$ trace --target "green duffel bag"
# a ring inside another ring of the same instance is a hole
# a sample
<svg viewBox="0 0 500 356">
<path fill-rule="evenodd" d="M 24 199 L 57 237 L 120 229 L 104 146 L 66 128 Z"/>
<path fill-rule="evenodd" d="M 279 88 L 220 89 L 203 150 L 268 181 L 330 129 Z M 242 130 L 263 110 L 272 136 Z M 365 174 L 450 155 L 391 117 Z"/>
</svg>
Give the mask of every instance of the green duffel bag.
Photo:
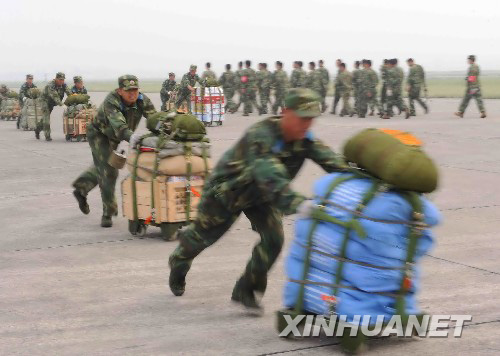
<svg viewBox="0 0 500 356">
<path fill-rule="evenodd" d="M 146 126 L 148 130 L 155 134 L 159 134 L 161 132 L 168 134 L 171 134 L 171 129 L 172 123 L 177 115 L 178 115 L 176 111 L 171 111 L 167 112 L 157 112 L 149 116 L 146 121 Z"/>
<path fill-rule="evenodd" d="M 203 140 L 206 134 L 206 130 L 204 124 L 200 121 L 194 116 L 190 114 L 180 114 L 175 117 L 172 126 L 173 139 L 177 141 L 199 141 Z"/>
<path fill-rule="evenodd" d="M 434 191 L 438 185 L 438 172 L 437 167 L 433 161 L 420 147 L 420 141 L 410 134 L 396 130 L 383 130 L 370 128 L 362 131 L 349 139 L 345 144 L 343 150 L 346 161 L 355 163 L 359 167 L 364 169 L 369 173 L 398 188 L 405 190 L 427 193 Z"/>
<path fill-rule="evenodd" d="M 27 91 L 27 95 L 25 95 L 29 98 L 34 99 L 38 98 L 41 94 L 41 90 L 37 88 L 32 88 Z"/>
<path fill-rule="evenodd" d="M 86 104 L 89 102 L 90 96 L 86 94 L 75 94 L 68 96 L 64 103 L 67 106 L 69 106 L 81 104 Z"/>
<path fill-rule="evenodd" d="M 19 98 L 19 94 L 17 92 L 13 91 L 9 91 L 6 95 L 8 98 L 17 99 Z"/>
</svg>

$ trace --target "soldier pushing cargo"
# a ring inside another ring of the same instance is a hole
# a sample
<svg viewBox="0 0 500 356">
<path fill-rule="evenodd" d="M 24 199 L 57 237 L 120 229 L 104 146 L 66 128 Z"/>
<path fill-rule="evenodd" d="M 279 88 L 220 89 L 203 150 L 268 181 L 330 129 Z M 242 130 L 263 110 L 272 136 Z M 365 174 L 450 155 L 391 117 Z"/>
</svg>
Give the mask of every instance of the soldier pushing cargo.
<svg viewBox="0 0 500 356">
<path fill-rule="evenodd" d="M 95 119 L 87 125 L 87 138 L 92 152 L 93 164 L 73 182 L 74 191 L 73 193 L 78 202 L 80 210 L 86 215 L 90 211 L 87 201 L 87 194 L 99 184 L 103 206 L 103 213 L 101 221 L 101 227 L 112 227 L 112 215 L 117 215 L 117 205 L 115 195 L 115 188 L 118 170 L 108 164 L 108 159 L 121 141 L 128 141 L 132 147 L 139 135 L 134 133 L 143 115 L 147 118 L 156 111 L 150 99 L 139 91 L 139 85 L 137 77 L 132 75 L 123 75 L 118 80 L 119 88 L 109 93 L 99 108 Z"/>
<path fill-rule="evenodd" d="M 185 229 L 179 232 L 180 243 L 169 259 L 170 270 L 169 286 L 174 295 L 179 296 L 185 292 L 185 279 L 194 258 L 206 248 L 216 242 L 232 225 L 241 213 L 245 214 L 251 222 L 253 229 L 260 234 L 261 240 L 255 247 L 245 271 L 234 287 L 231 299 L 249 308 L 259 309 L 255 293 L 264 293 L 267 285 L 267 274 L 281 251 L 284 238 L 282 223 L 282 214 L 291 214 L 298 212 L 306 216 L 313 206 L 312 201 L 291 189 L 290 182 L 297 174 L 306 159 L 311 159 L 321 166 L 327 172 L 342 170 L 343 166 L 337 155 L 319 140 L 314 138 L 309 130 L 314 118 L 321 114 L 320 104 L 321 98 L 313 91 L 301 88 L 292 90 L 286 95 L 283 115 L 269 118 L 259 122 L 250 127 L 236 144 L 224 154 L 205 184 L 198 210 L 197 219 Z"/>
<path fill-rule="evenodd" d="M 181 81 L 177 99 L 175 104 L 177 109 L 181 108 L 182 104 L 186 101 L 188 112 L 191 112 L 191 95 L 195 90 L 195 86 L 196 82 L 201 83 L 201 79 L 196 73 L 197 69 L 197 65 L 191 65 L 188 73 L 184 74 Z"/>
</svg>

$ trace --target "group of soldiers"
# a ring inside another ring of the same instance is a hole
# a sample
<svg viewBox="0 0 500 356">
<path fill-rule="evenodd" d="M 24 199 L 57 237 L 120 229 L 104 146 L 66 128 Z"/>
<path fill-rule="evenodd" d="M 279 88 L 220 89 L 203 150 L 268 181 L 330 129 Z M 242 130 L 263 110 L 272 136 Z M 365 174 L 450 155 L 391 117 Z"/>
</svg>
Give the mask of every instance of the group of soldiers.
<svg viewBox="0 0 500 356">
<path fill-rule="evenodd" d="M 409 100 L 409 109 L 403 101 L 403 90 L 404 72 L 398 65 L 397 59 L 385 60 L 380 69 L 382 84 L 380 100 L 377 95 L 380 76 L 372 69 L 372 60 L 355 61 L 352 73 L 348 71 L 345 63 L 341 59 L 336 60 L 337 72 L 334 81 L 334 97 L 331 113 L 336 114 L 337 107 L 341 99 L 343 105 L 339 115 L 359 116 L 374 115 L 376 108 L 381 117 L 387 119 L 394 115 L 393 107 L 398 108 L 400 112 L 405 112 L 407 118 L 416 115 L 414 102 L 417 101 L 428 112 L 427 104 L 420 97 L 422 89 L 427 92 L 424 69 L 410 58 L 407 62 L 410 68 L 407 80 L 407 88 Z M 248 116 L 255 108 L 260 115 L 268 113 L 270 107 L 275 116 L 284 106 L 284 96 L 287 90 L 295 88 L 307 88 L 315 91 L 321 98 L 321 113 L 327 110 L 326 97 L 329 89 L 330 75 L 322 60 L 308 63 L 308 71 L 303 70 L 303 61 L 294 61 L 290 78 L 283 68 L 283 63 L 278 60 L 275 64 L 275 72 L 270 72 L 267 63 L 259 63 L 257 72 L 251 66 L 251 60 L 238 62 L 238 69 L 233 72 L 231 64 L 226 64 L 225 70 L 218 79 L 218 84 L 223 88 L 226 102 L 225 109 L 232 113 L 236 112 L 243 103 L 243 115 Z M 190 96 L 197 82 L 202 85 L 208 79 L 217 80 L 210 63 L 206 63 L 206 68 L 200 78 L 196 73 L 197 67 L 193 64 L 178 85 L 175 79 L 175 74 L 171 72 L 168 79 L 163 82 L 161 92 L 162 110 L 166 109 L 166 104 L 173 92 L 177 95 L 175 104 L 177 108 L 186 103 L 190 109 Z M 239 102 L 235 103 L 232 99 L 237 92 L 239 96 Z M 350 104 L 350 96 L 354 96 L 354 106 Z M 274 95 L 274 101 L 270 101 L 272 91 Z"/>
<path fill-rule="evenodd" d="M 41 92 L 41 97 L 43 101 L 42 111 L 43 115 L 42 120 L 39 121 L 35 130 L 35 135 L 37 139 L 40 139 L 40 132 L 43 131 L 45 136 L 46 141 L 52 141 L 50 123 L 50 115 L 54 107 L 63 105 L 63 99 L 65 95 L 82 94 L 87 94 L 87 90 L 84 86 L 82 76 L 77 76 L 73 77 L 74 85 L 70 89 L 65 82 L 65 74 L 61 72 L 58 72 L 53 80 L 52 80 L 45 86 Z M 22 84 L 19 91 L 19 103 L 22 108 L 26 99 L 29 97 L 29 90 L 38 87 L 33 83 L 34 77 L 32 74 L 27 74 L 25 83 Z M 9 91 L 6 85 L 2 85 L 0 89 L 0 95 Z M 20 121 L 18 120 L 17 124 L 19 128 Z"/>
</svg>

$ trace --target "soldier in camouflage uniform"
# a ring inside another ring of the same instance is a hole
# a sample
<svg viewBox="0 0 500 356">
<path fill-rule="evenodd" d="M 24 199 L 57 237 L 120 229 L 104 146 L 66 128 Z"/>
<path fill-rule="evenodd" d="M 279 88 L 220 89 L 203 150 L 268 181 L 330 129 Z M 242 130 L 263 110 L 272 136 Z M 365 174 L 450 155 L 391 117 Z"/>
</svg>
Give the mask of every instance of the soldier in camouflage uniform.
<svg viewBox="0 0 500 356">
<path fill-rule="evenodd" d="M 87 194 L 99 184 L 103 206 L 103 213 L 101 221 L 101 227 L 112 227 L 112 215 L 117 215 L 117 205 L 115 195 L 115 187 L 118 174 L 118 170 L 108 164 L 108 159 L 121 141 L 129 141 L 129 147 L 135 147 L 140 135 L 134 132 L 143 116 L 147 118 L 156 111 L 150 99 L 145 95 L 139 92 L 139 85 L 137 77 L 132 75 L 123 75 L 118 80 L 119 88 L 109 93 L 99 108 L 97 115 L 93 121 L 87 125 L 87 138 L 92 152 L 93 164 L 72 183 L 75 189 L 73 193 L 78 202 L 80 210 L 86 215 L 90 211 L 87 201 Z"/>
<path fill-rule="evenodd" d="M 251 67 L 251 61 L 246 59 L 245 64 L 245 68 L 239 73 L 240 77 L 239 87 L 241 96 L 240 101 L 236 107 L 231 112 L 236 112 L 239 108 L 239 107 L 243 102 L 244 108 L 243 116 L 248 116 L 252 111 L 253 106 L 255 106 L 260 114 L 261 110 L 257 103 L 256 98 L 257 84 L 256 73 Z"/>
<path fill-rule="evenodd" d="M 339 94 L 342 100 L 343 106 L 340 115 L 342 117 L 346 115 L 352 116 L 354 115 L 354 111 L 351 106 L 349 101 L 352 89 L 352 75 L 346 68 L 345 63 L 341 63 L 340 68 L 339 66 L 340 73 L 337 77 L 338 81 L 338 87 Z"/>
<path fill-rule="evenodd" d="M 371 68 L 371 60 L 364 59 L 362 62 L 363 68 L 360 72 L 359 76 L 358 107 L 358 115 L 360 118 L 364 118 L 368 110 L 369 105 L 372 105 L 372 110 L 371 115 L 373 115 L 374 107 L 378 106 L 376 98 L 376 90 L 378 82 L 378 77 L 376 73 Z"/>
<path fill-rule="evenodd" d="M 395 106 L 402 112 L 405 112 L 405 119 L 408 119 L 410 116 L 409 111 L 404 102 L 402 98 L 402 85 L 403 80 L 401 72 L 402 72 L 401 68 L 397 67 L 397 59 L 390 59 L 388 69 L 386 73 L 386 100 L 387 100 L 385 112 L 383 119 L 389 119 L 393 114 L 392 108 Z"/>
<path fill-rule="evenodd" d="M 260 106 L 260 110 L 259 114 L 268 114 L 268 105 L 270 102 L 270 94 L 272 77 L 272 73 L 268 71 L 267 67 L 267 63 L 259 63 L 259 70 L 256 74 L 257 78 L 257 87 L 259 92 Z"/>
<path fill-rule="evenodd" d="M 83 83 L 83 80 L 81 76 L 77 76 L 73 77 L 74 82 L 74 86 L 71 89 L 71 93 L 74 94 L 86 94 L 88 93 Z"/>
<path fill-rule="evenodd" d="M 283 70 L 283 66 L 282 62 L 278 61 L 276 63 L 276 69 L 272 76 L 272 82 L 271 86 L 274 91 L 275 100 L 272 109 L 273 115 L 277 115 L 279 109 L 284 109 L 284 101 L 285 95 L 289 88 L 289 83 L 287 73 Z"/>
<path fill-rule="evenodd" d="M 202 74 L 201 79 L 203 80 L 212 79 L 216 80 L 216 74 L 211 69 L 211 64 L 212 63 L 208 62 L 206 64 L 206 69 Z"/>
<path fill-rule="evenodd" d="M 332 107 L 331 114 L 335 114 L 338 103 L 339 102 L 341 97 L 339 87 L 340 83 L 339 79 L 340 71 L 340 65 L 342 64 L 342 60 L 337 58 L 336 62 L 337 70 L 337 75 L 334 82 L 334 97 Z"/>
<path fill-rule="evenodd" d="M 181 81 L 177 99 L 175 104 L 177 109 L 179 109 L 185 101 L 187 104 L 188 112 L 191 112 L 191 94 L 195 92 L 195 86 L 196 82 L 202 84 L 200 77 L 196 73 L 197 69 L 196 65 L 190 65 L 190 71 L 183 76 Z"/>
<path fill-rule="evenodd" d="M 306 88 L 313 90 L 317 93 L 319 97 L 321 97 L 321 93 L 324 91 L 323 80 L 321 73 L 315 68 L 315 62 L 310 62 L 309 65 L 309 73 L 307 73 L 306 84 Z"/>
<path fill-rule="evenodd" d="M 461 118 L 462 118 L 470 100 L 474 98 L 476 100 L 478 108 L 481 114 L 480 117 L 485 119 L 486 115 L 485 108 L 483 103 L 480 85 L 479 79 L 480 71 L 479 66 L 475 63 L 476 59 L 474 55 L 470 55 L 468 58 L 469 67 L 467 75 L 465 79 L 467 83 L 465 95 L 460 105 L 458 112 L 454 114 Z"/>
<path fill-rule="evenodd" d="M 290 188 L 290 180 L 294 178 L 307 158 L 311 159 L 321 166 L 326 172 L 333 172 L 344 168 L 337 155 L 320 141 L 314 138 L 308 130 L 316 116 L 320 115 L 320 98 L 313 92 L 307 89 L 292 89 L 287 95 L 285 101 L 286 108 L 281 117 L 271 117 L 255 124 L 247 130 L 239 141 L 223 155 L 205 184 L 198 208 L 198 215 L 195 221 L 185 229 L 179 231 L 179 245 L 169 258 L 170 271 L 169 286 L 174 295 L 181 296 L 185 290 L 185 278 L 190 268 L 194 258 L 224 235 L 236 220 L 241 213 L 245 214 L 252 224 L 253 229 L 260 234 L 261 240 L 255 247 L 245 271 L 234 287 L 231 299 L 235 302 L 242 303 L 245 307 L 260 309 L 255 293 L 264 293 L 267 285 L 267 275 L 281 251 L 284 239 L 282 215 L 292 214 L 298 211 L 301 216 L 308 216 L 313 206 L 312 202 Z"/>
<path fill-rule="evenodd" d="M 32 74 L 27 74 L 26 77 L 26 82 L 22 84 L 22 85 L 19 92 L 19 103 L 22 108 L 23 106 L 25 97 L 26 99 L 27 97 L 27 93 L 29 89 L 33 88 L 37 88 L 37 86 L 33 83 L 33 79 L 34 79 Z"/>
<path fill-rule="evenodd" d="M 174 91 L 177 84 L 175 80 L 175 74 L 172 72 L 169 73 L 169 78 L 165 80 L 162 84 L 161 90 L 160 92 L 160 96 L 162 104 L 161 107 L 161 111 L 166 111 L 166 105 L 169 100 L 172 93 Z"/>
<path fill-rule="evenodd" d="M 70 89 L 65 83 L 65 74 L 61 72 L 58 72 L 55 79 L 48 83 L 44 88 L 42 92 L 41 96 L 44 102 L 44 106 L 42 110 L 43 114 L 43 118 L 37 124 L 35 131 L 35 135 L 38 140 L 40 138 L 39 134 L 43 129 L 46 141 L 52 141 L 50 134 L 51 133 L 50 124 L 50 115 L 54 107 L 63 105 L 62 99 L 64 98 L 64 94 L 68 96 L 72 94 Z"/>
<path fill-rule="evenodd" d="M 319 59 L 318 64 L 318 69 L 316 69 L 320 72 L 322 80 L 322 88 L 323 88 L 321 93 L 322 101 L 321 105 L 322 109 L 322 113 L 323 113 L 327 110 L 326 99 L 330 78 L 328 70 L 324 67 L 324 61 Z"/>
<path fill-rule="evenodd" d="M 295 67 L 294 68 L 291 74 L 290 81 L 290 87 L 293 88 L 305 88 L 306 86 L 306 81 L 307 75 L 305 71 L 303 69 L 303 62 L 301 61 L 295 61 L 293 65 Z"/>
<path fill-rule="evenodd" d="M 359 96 L 361 81 L 360 77 L 361 75 L 360 65 L 360 61 L 355 61 L 354 64 L 354 68 L 351 74 L 352 74 L 352 84 L 354 100 L 354 112 L 357 113 L 359 112 Z"/>
<path fill-rule="evenodd" d="M 414 101 L 416 100 L 422 107 L 425 111 L 425 113 L 428 113 L 428 108 L 426 104 L 420 97 L 421 90 L 423 85 L 425 88 L 425 74 L 423 68 L 419 64 L 415 64 L 414 59 L 410 58 L 406 61 L 409 67 L 409 71 L 407 79 L 407 88 L 409 104 L 410 116 L 416 116 L 415 106 Z"/>
<path fill-rule="evenodd" d="M 7 94 L 9 91 L 8 87 L 4 84 L 3 83 L 0 87 L 0 109 L 1 107 L 2 101 L 5 99 L 7 99 Z M 2 118 L 3 120 L 3 115 Z"/>
<path fill-rule="evenodd" d="M 19 92 L 19 103 L 21 108 L 23 107 L 24 103 L 24 99 L 27 98 L 27 94 L 28 90 L 33 88 L 37 88 L 37 86 L 33 83 L 33 79 L 34 79 L 32 74 L 27 74 L 26 77 L 26 82 L 22 84 L 22 85 Z M 18 117 L 17 123 L 17 127 L 19 130 L 20 126 L 20 117 Z"/>
<path fill-rule="evenodd" d="M 386 94 L 387 88 L 387 73 L 389 69 L 390 64 L 388 59 L 384 59 L 383 63 L 380 67 L 380 74 L 382 82 L 382 87 L 380 96 L 380 105 L 382 109 L 382 111 L 378 113 L 380 114 L 378 115 L 383 116 L 387 102 Z"/>
<path fill-rule="evenodd" d="M 226 103 L 225 106 L 225 111 L 230 111 L 235 108 L 235 104 L 232 99 L 235 93 L 236 88 L 237 84 L 237 78 L 235 74 L 231 70 L 231 64 L 225 64 L 226 71 L 221 75 L 219 79 L 219 83 L 222 87 L 224 92 L 224 98 Z"/>
</svg>

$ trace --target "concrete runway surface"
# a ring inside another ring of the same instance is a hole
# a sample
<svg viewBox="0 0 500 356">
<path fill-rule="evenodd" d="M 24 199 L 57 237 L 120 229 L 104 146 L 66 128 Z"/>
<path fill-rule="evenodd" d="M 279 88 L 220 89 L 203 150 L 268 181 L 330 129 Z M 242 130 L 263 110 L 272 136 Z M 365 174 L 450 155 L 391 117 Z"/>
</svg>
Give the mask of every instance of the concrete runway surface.
<svg viewBox="0 0 500 356">
<path fill-rule="evenodd" d="M 281 308 L 281 295 L 284 282 L 283 261 L 293 234 L 294 215 L 285 218 L 286 245 L 269 278 L 268 290 L 263 300 L 265 314 L 259 318 L 249 316 L 229 301 L 234 283 L 242 271 L 258 238 L 244 217 L 217 243 L 197 258 L 187 280 L 187 289 L 184 297 L 175 297 L 169 292 L 167 258 L 178 242 L 164 242 L 159 236 L 159 229 L 150 227 L 144 239 L 129 235 L 126 219 L 119 215 L 112 229 L 103 229 L 99 225 L 102 210 L 98 188 L 89 195 L 91 213 L 87 217 L 81 214 L 72 195 L 71 183 L 92 161 L 87 142 L 65 142 L 62 129 L 62 108 L 56 108 L 51 116 L 53 142 L 37 141 L 33 133 L 16 130 L 14 122 L 0 122 L 0 355 L 238 355 L 276 354 L 297 355 L 328 355 L 340 352 L 337 339 L 319 338 L 289 341 L 280 339 L 274 329 L 274 312 Z M 369 341 L 371 354 L 395 355 L 408 354 L 479 355 L 500 353 L 500 190 L 500 100 L 485 100 L 489 117 L 481 120 L 473 102 L 463 119 L 455 119 L 452 114 L 458 108 L 458 99 L 432 99 L 430 114 L 406 120 L 400 116 L 388 121 L 372 117 L 362 119 L 324 115 L 316 120 L 313 132 L 338 151 L 346 138 L 365 127 L 385 127 L 410 131 L 424 141 L 426 149 L 439 164 L 442 178 L 439 190 L 431 196 L 442 212 L 445 222 L 436 229 L 437 246 L 423 262 L 423 285 L 419 300 L 423 311 L 432 314 L 473 314 L 472 323 L 465 328 L 461 338 L 404 340 L 395 338 Z M 242 117 L 240 113 L 228 116 L 223 126 L 208 129 L 216 159 L 237 140 L 245 128 L 262 118 L 258 116 Z M 308 162 L 292 185 L 298 190 L 310 195 L 313 181 L 323 174 L 320 168 Z M 99 106 L 106 93 L 92 93 L 92 100 Z M 151 94 L 154 104 L 159 108 L 159 94 Z M 122 170 L 120 180 L 128 173 Z M 117 197 L 121 203 L 118 184 Z"/>
</svg>

